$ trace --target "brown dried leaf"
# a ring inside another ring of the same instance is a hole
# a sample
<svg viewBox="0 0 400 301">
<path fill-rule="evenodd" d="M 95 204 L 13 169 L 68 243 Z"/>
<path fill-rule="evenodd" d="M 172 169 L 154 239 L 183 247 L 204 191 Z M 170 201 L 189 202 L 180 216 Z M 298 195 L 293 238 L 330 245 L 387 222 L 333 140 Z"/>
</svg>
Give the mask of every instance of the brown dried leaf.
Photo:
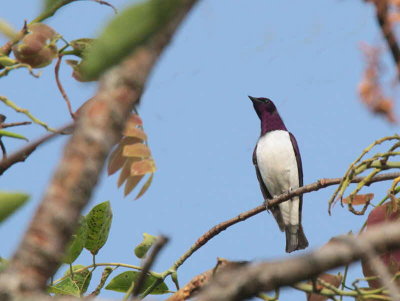
<svg viewBox="0 0 400 301">
<path fill-rule="evenodd" d="M 388 19 L 390 23 L 390 24 L 395 25 L 395 23 L 396 23 L 400 22 L 400 13 L 398 12 L 390 12 L 388 15 Z"/>
<path fill-rule="evenodd" d="M 120 142 L 120 143 L 122 146 L 129 145 L 136 143 L 142 142 L 142 140 L 138 138 L 134 137 L 123 137 Z"/>
<path fill-rule="evenodd" d="M 131 126 L 143 126 L 143 122 L 139 115 L 135 114 L 132 114 L 129 118 L 126 123 L 126 127 Z"/>
<path fill-rule="evenodd" d="M 156 169 L 155 163 L 153 159 L 146 159 L 136 162 L 135 162 L 131 165 L 130 174 L 131 176 L 142 175 L 149 173 L 154 173 Z"/>
<path fill-rule="evenodd" d="M 120 142 L 119 144 L 114 150 L 110 156 L 108 163 L 108 174 L 111 175 L 115 173 L 118 170 L 122 168 L 124 164 L 127 159 L 127 156 L 124 156 L 122 151 L 124 146 L 140 142 L 141 140 L 137 138 L 133 137 L 123 137 Z"/>
<path fill-rule="evenodd" d="M 154 160 L 150 158 L 151 156 L 151 152 L 147 145 L 143 143 L 147 140 L 147 136 L 142 128 L 143 123 L 140 117 L 136 114 L 132 114 L 127 122 L 121 139 L 119 144 L 111 154 L 108 165 L 108 173 L 110 175 L 121 169 L 118 181 L 118 188 L 126 182 L 124 190 L 125 196 L 132 191 L 146 174 L 151 173 L 151 174 L 141 189 L 136 197 L 136 199 L 140 198 L 147 190 L 151 184 L 153 177 L 153 173 L 156 169 Z"/>
<path fill-rule="evenodd" d="M 122 168 L 126 160 L 127 159 L 122 156 L 122 149 L 121 145 L 118 145 L 115 149 L 110 156 L 108 163 L 108 175 L 112 175 L 113 174 L 121 168 Z"/>
<path fill-rule="evenodd" d="M 393 100 L 385 96 L 380 81 L 381 74 L 380 61 L 380 50 L 377 48 L 362 43 L 361 48 L 364 54 L 366 62 L 366 66 L 361 83 L 359 85 L 358 89 L 361 101 L 374 113 L 384 116 L 389 122 L 394 123 L 396 122 L 394 111 L 394 104 Z"/>
<path fill-rule="evenodd" d="M 135 198 L 135 200 L 139 199 L 139 198 L 144 195 L 143 194 L 147 191 L 151 184 L 153 179 L 154 174 L 153 172 L 142 187 L 138 194 Z"/>
<path fill-rule="evenodd" d="M 351 202 L 350 197 L 347 197 L 342 199 L 342 203 L 347 204 L 351 203 L 353 205 L 363 205 L 369 202 L 374 198 L 374 194 L 373 193 L 369 193 L 367 194 L 359 194 L 354 196 L 352 201 Z"/>
<path fill-rule="evenodd" d="M 145 144 L 141 143 L 134 143 L 136 144 L 128 145 L 124 146 L 123 151 L 122 153 L 124 157 L 130 157 L 147 158 L 151 156 L 151 154 L 150 150 Z"/>
<path fill-rule="evenodd" d="M 118 187 L 120 187 L 130 175 L 131 166 L 133 163 L 134 162 L 140 160 L 137 158 L 130 158 L 128 159 L 127 159 L 123 166 L 123 167 L 119 176 L 118 183 L 117 182 Z"/>
<path fill-rule="evenodd" d="M 127 125 L 127 126 L 124 131 L 123 135 L 129 137 L 134 137 L 138 138 L 143 141 L 147 140 L 147 136 L 143 130 L 139 128 L 133 126 Z"/>
<path fill-rule="evenodd" d="M 393 108 L 394 108 L 394 103 L 392 99 L 382 97 L 375 105 L 373 108 L 373 110 L 375 113 L 384 115 L 391 123 L 395 123 L 396 121 Z"/>
<path fill-rule="evenodd" d="M 139 175 L 137 176 L 132 176 L 128 177 L 124 190 L 124 195 L 127 196 L 136 186 L 144 176 L 145 175 Z"/>
</svg>

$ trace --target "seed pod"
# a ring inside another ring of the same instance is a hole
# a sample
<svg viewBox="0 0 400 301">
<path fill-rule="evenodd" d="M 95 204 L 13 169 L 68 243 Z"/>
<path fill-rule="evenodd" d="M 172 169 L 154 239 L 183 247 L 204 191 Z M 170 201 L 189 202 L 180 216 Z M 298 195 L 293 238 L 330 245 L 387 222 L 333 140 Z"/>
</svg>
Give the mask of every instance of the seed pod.
<svg viewBox="0 0 400 301">
<path fill-rule="evenodd" d="M 59 38 L 59 36 L 52 28 L 45 24 L 41 23 L 36 23 L 29 26 L 28 29 L 29 33 L 25 36 L 19 44 L 15 45 L 12 49 L 17 61 L 27 64 L 34 68 L 41 68 L 49 65 L 52 61 L 58 54 L 56 43 Z"/>
</svg>

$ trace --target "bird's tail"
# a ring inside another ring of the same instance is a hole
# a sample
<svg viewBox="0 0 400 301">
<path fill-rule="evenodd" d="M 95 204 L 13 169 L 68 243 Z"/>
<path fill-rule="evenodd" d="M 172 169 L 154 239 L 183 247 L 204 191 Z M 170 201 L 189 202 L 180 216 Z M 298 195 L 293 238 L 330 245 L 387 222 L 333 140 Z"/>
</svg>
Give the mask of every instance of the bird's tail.
<svg viewBox="0 0 400 301">
<path fill-rule="evenodd" d="M 301 225 L 286 225 L 285 227 L 286 239 L 286 252 L 288 253 L 292 252 L 296 250 L 305 249 L 308 245 L 308 241 L 304 233 L 303 229 Z"/>
</svg>

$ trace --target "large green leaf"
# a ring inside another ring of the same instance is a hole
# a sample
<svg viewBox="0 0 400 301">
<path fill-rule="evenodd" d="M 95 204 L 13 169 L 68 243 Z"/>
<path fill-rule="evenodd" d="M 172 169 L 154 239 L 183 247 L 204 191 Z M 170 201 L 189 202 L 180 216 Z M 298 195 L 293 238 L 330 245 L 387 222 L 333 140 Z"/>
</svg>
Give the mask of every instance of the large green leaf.
<svg viewBox="0 0 400 301">
<path fill-rule="evenodd" d="M 136 48 L 144 43 L 159 30 L 164 27 L 169 19 L 174 16 L 178 8 L 184 0 L 148 0 L 141 3 L 129 7 L 111 21 L 100 36 L 89 50 L 85 61 L 82 66 L 85 77 L 89 79 L 97 78 L 104 71 L 119 62 Z"/>
<path fill-rule="evenodd" d="M 133 281 L 137 281 L 137 280 L 141 272 L 131 271 L 127 271 L 118 275 L 112 279 L 105 289 L 125 293 L 130 287 Z M 167 285 L 162 281 L 158 286 L 157 285 L 150 294 L 164 294 L 169 292 Z M 142 293 L 158 279 L 153 276 L 148 275 L 139 293 Z"/>
<path fill-rule="evenodd" d="M 85 245 L 87 239 L 88 229 L 85 217 L 81 217 L 79 227 L 74 235 L 73 235 L 66 252 L 66 254 L 63 260 L 63 262 L 68 264 L 72 264 L 80 254 L 82 251 Z"/>
<path fill-rule="evenodd" d="M 110 203 L 111 202 L 107 201 L 97 205 L 90 211 L 86 217 L 86 222 L 88 227 L 87 232 L 87 237 L 85 245 L 85 248 L 90 251 L 95 256 L 98 252 L 104 245 L 108 238 L 112 220 L 112 213 Z"/>
<path fill-rule="evenodd" d="M 157 240 L 157 236 L 154 236 L 147 233 L 143 233 L 143 238 L 142 242 L 138 245 L 136 247 L 134 251 L 135 255 L 139 258 L 142 258 L 146 256 L 146 254 L 151 247 L 155 242 Z"/>
<path fill-rule="evenodd" d="M 23 193 L 9 192 L 0 192 L 0 223 L 4 220 L 20 207 L 28 200 L 29 196 L 29 195 Z"/>
<path fill-rule="evenodd" d="M 53 286 L 50 286 L 47 291 L 50 293 L 53 293 L 57 295 L 71 295 L 76 297 L 80 297 L 80 292 L 79 287 L 75 284 L 77 283 L 73 282 L 71 278 L 67 278 Z"/>
</svg>

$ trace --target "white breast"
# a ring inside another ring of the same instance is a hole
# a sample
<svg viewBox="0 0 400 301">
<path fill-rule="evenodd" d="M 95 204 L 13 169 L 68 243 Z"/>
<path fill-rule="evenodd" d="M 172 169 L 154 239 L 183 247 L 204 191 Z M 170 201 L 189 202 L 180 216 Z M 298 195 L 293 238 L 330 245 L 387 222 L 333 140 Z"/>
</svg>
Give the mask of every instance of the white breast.
<svg viewBox="0 0 400 301">
<path fill-rule="evenodd" d="M 288 191 L 290 189 L 298 188 L 299 183 L 297 163 L 294 151 L 289 134 L 287 131 L 278 130 L 267 133 L 258 140 L 256 156 L 257 154 L 257 162 L 260 172 L 268 190 L 273 197 Z"/>
<path fill-rule="evenodd" d="M 256 154 L 258 167 L 263 180 L 268 190 L 272 197 L 279 195 L 288 191 L 299 187 L 299 180 L 297 163 L 294 151 L 288 131 L 276 130 L 266 134 L 258 140 Z M 299 203 L 298 196 L 290 200 L 279 205 L 285 224 L 297 224 L 299 215 L 298 209 Z"/>
</svg>

